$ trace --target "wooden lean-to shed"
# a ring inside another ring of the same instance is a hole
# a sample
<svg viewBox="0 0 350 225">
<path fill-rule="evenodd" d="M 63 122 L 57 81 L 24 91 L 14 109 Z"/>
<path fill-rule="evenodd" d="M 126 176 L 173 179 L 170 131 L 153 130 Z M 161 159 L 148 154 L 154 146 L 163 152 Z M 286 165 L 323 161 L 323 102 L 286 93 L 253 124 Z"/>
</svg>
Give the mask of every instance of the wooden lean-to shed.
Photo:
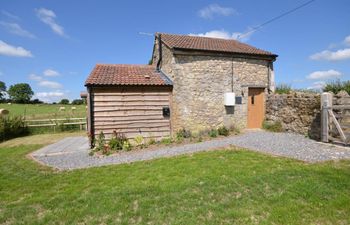
<svg viewBox="0 0 350 225">
<path fill-rule="evenodd" d="M 128 138 L 133 138 L 140 135 L 146 138 L 153 138 L 158 139 L 171 135 L 170 111 L 172 84 L 171 80 L 165 75 L 161 71 L 157 71 L 155 66 L 144 65 L 97 64 L 91 73 L 85 83 L 88 93 L 87 99 L 88 105 L 88 128 L 89 134 L 93 137 L 97 137 L 102 131 L 108 140 L 114 132 L 122 133 Z"/>
</svg>

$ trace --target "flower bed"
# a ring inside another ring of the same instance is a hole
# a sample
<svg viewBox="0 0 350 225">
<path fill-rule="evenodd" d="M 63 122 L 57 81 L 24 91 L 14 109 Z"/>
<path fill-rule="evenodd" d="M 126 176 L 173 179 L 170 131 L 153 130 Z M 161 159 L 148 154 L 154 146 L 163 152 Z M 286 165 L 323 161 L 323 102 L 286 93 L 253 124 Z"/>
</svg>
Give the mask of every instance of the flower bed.
<svg viewBox="0 0 350 225">
<path fill-rule="evenodd" d="M 111 139 L 107 141 L 103 132 L 100 133 L 98 137 L 95 141 L 95 147 L 91 150 L 90 155 L 94 155 L 101 156 L 106 155 L 117 154 L 118 152 L 145 149 L 151 149 L 168 146 L 174 146 L 192 143 L 196 143 L 217 138 L 224 136 L 235 135 L 239 133 L 239 130 L 234 127 L 228 128 L 222 126 L 216 129 L 205 130 L 195 133 L 185 129 L 178 130 L 174 136 L 175 137 L 165 137 L 160 140 L 156 140 L 152 138 L 145 138 L 140 135 L 131 140 L 127 138 L 124 134 L 114 131 Z"/>
</svg>

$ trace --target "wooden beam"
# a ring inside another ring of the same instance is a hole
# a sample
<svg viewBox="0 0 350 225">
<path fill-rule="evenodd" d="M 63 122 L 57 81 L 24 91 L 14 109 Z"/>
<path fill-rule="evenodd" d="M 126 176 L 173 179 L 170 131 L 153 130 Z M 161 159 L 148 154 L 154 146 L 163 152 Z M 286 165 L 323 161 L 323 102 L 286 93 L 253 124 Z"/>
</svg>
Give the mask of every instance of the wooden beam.
<svg viewBox="0 0 350 225">
<path fill-rule="evenodd" d="M 335 116 L 336 115 L 334 115 L 332 110 L 328 109 L 328 112 L 332 121 L 335 125 L 340 135 L 341 139 L 341 140 L 345 142 L 346 141 L 346 137 L 342 129 Z"/>
<path fill-rule="evenodd" d="M 321 141 L 324 142 L 329 142 L 329 121 L 328 110 L 332 105 L 332 94 L 327 92 L 321 94 Z"/>
</svg>

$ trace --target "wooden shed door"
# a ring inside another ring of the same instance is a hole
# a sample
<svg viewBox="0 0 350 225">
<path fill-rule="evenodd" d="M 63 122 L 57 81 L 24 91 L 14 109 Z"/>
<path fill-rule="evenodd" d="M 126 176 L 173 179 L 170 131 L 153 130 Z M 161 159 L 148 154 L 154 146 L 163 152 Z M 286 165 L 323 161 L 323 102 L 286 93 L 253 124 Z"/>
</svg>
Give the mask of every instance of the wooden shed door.
<svg viewBox="0 0 350 225">
<path fill-rule="evenodd" d="M 261 128 L 264 118 L 265 114 L 264 103 L 264 88 L 249 88 L 248 91 L 248 122 L 247 127 L 250 128 Z"/>
</svg>

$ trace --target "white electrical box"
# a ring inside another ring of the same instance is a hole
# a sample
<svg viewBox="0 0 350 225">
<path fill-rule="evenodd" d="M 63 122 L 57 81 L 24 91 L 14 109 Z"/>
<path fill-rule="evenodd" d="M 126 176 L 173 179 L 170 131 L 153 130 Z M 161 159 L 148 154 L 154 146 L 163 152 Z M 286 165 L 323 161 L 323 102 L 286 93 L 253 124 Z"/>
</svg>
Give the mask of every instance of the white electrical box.
<svg viewBox="0 0 350 225">
<path fill-rule="evenodd" d="M 234 106 L 235 104 L 235 93 L 231 92 L 227 92 L 229 93 L 225 93 L 224 100 L 225 107 L 226 106 Z"/>
</svg>

